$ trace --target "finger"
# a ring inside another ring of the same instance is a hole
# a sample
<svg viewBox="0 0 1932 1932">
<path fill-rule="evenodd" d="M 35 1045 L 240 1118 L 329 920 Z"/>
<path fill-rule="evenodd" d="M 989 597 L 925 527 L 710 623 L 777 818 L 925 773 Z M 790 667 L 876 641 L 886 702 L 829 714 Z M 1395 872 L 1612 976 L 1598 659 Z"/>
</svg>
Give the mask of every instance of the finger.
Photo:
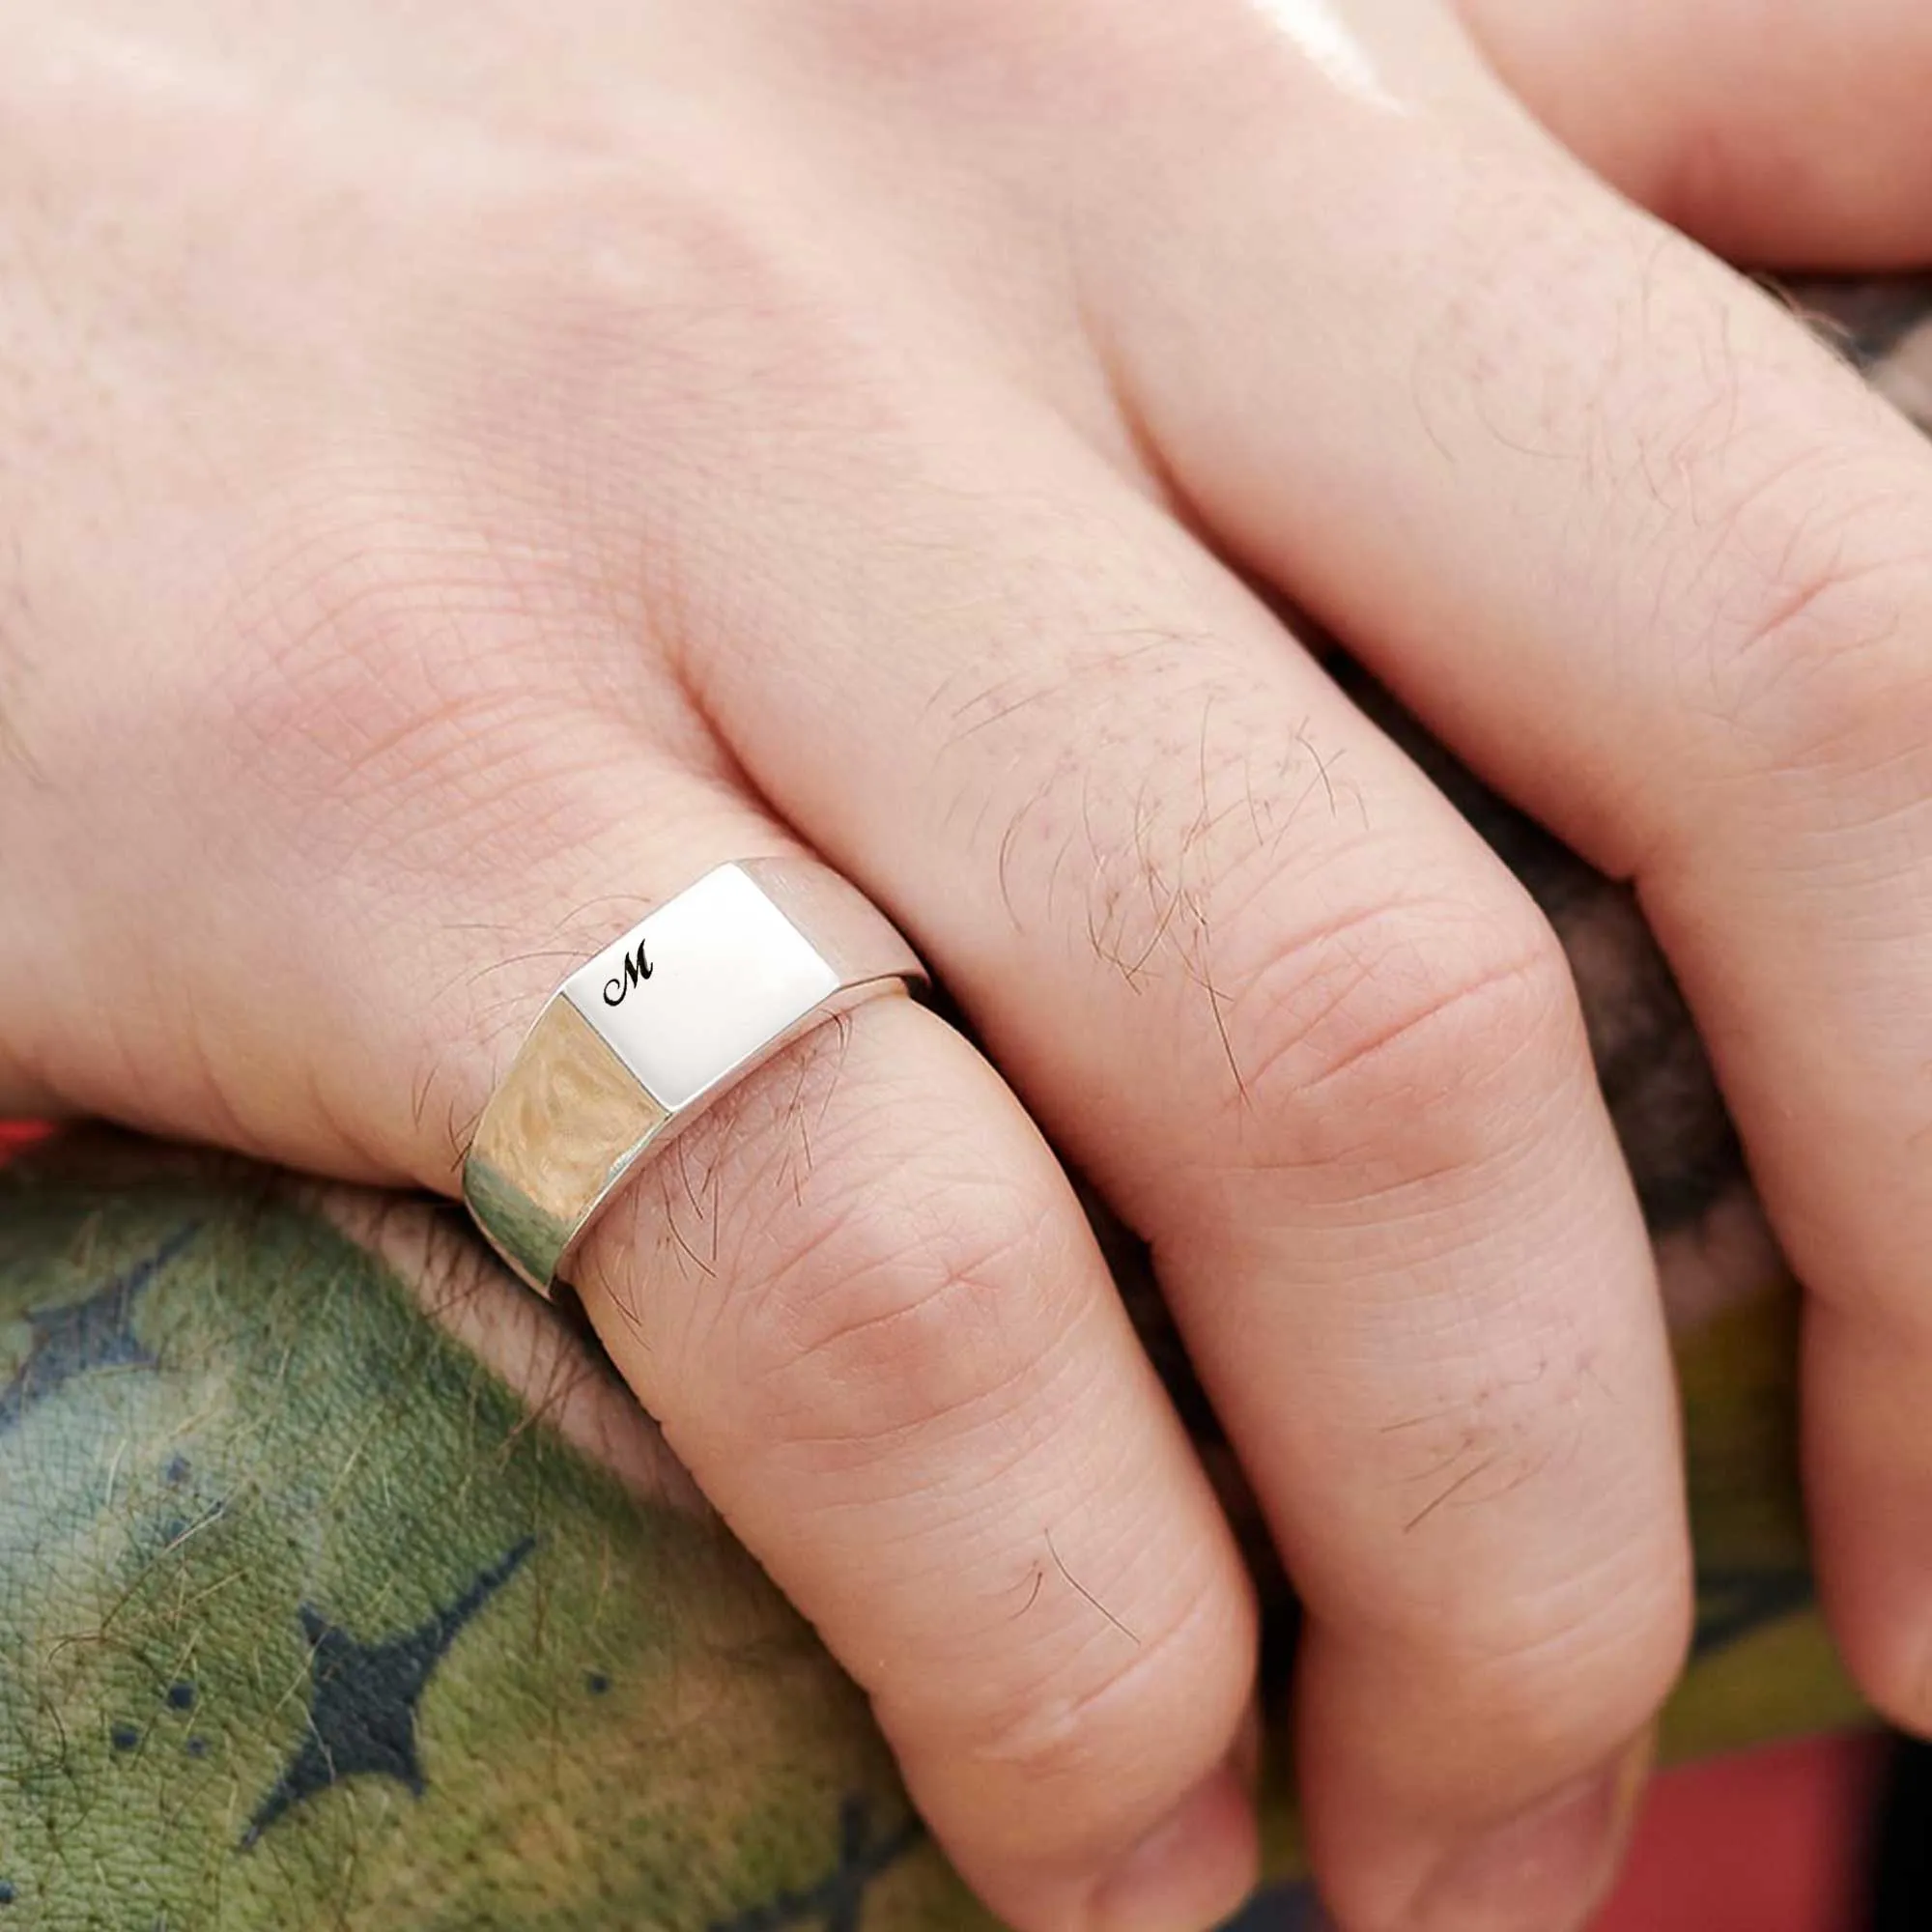
<svg viewBox="0 0 1932 1932">
<path fill-rule="evenodd" d="M 1871 270 L 1921 266 L 1932 251 L 1932 13 L 1916 0 L 1459 0 L 1461 12 L 1502 77 L 1570 150 L 1634 199 L 1734 259 L 1768 265 Z"/>
<path fill-rule="evenodd" d="M 1864 1688 L 1904 1722 L 1932 1724 L 1932 1450 L 1916 1419 L 1932 1352 L 1921 1269 L 1932 1241 L 1932 1179 L 1923 1156 L 1932 1062 L 1932 751 L 1931 462 L 1921 441 L 1780 311 L 1700 252 L 1633 213 L 1470 92 L 1407 123 L 1335 109 L 1321 130 L 1328 156 L 1360 173 L 1347 221 L 1290 190 L 1306 133 L 1229 139 L 1161 220 L 1168 246 L 1157 282 L 1137 267 L 1150 211 L 1137 211 L 1134 259 L 1118 253 L 1116 355 L 1137 412 L 1179 482 L 1226 540 L 1342 631 L 1446 740 L 1607 872 L 1634 883 L 1708 1040 L 1777 1233 L 1814 1297 L 1805 1384 L 1810 1488 L 1830 1608 Z M 1330 345 L 1320 364 L 1278 346 L 1310 338 Z"/>
<path fill-rule="evenodd" d="M 709 1497 L 868 1693 L 913 1795 L 963 1873 L 1005 1918 L 1023 1929 L 1208 1923 L 1231 1911 L 1253 1884 L 1256 1851 L 1247 1794 L 1229 1760 L 1251 1691 L 1256 1636 L 1249 1587 L 1224 1519 L 1121 1304 L 1065 1177 L 999 1079 L 954 1032 L 905 1001 L 881 1001 L 813 1034 L 746 1080 L 648 1169 L 587 1241 L 575 1269 L 586 1307 L 616 1363 Z M 778 834 L 758 817 L 702 827 L 702 808 L 662 776 L 636 785 L 639 822 L 677 829 L 611 854 L 604 878 L 655 899 L 714 862 L 772 848 Z"/>
<path fill-rule="evenodd" d="M 587 1241 L 574 1272 L 611 1355 L 712 1501 L 869 1695 L 915 1799 L 963 1874 L 1009 1923 L 1046 1931 L 1214 1922 L 1251 1889 L 1256 1858 L 1251 1804 L 1230 1758 L 1251 1692 L 1257 1636 L 1248 1581 L 1204 1474 L 1136 1338 L 1065 1177 L 998 1076 L 941 1020 L 890 999 L 814 1033 L 753 1074 L 651 1165 Z M 773 849 L 783 838 L 756 814 L 726 811 L 660 772 L 638 780 L 627 837 L 557 899 L 559 911 L 593 902 L 617 930 L 636 914 L 592 886 L 657 899 L 715 862 Z"/>
<path fill-rule="evenodd" d="M 1547 924 L 1493 857 L 1243 591 L 1151 505 L 1026 408 L 949 380 L 898 398 L 923 455 L 919 489 L 884 469 L 842 473 L 810 552 L 770 559 L 799 648 L 785 655 L 719 638 L 694 653 L 703 699 L 761 785 L 911 923 L 1037 1115 L 1151 1242 L 1195 1360 L 1264 1502 L 1310 1613 L 1311 1722 L 1301 1772 L 1322 1832 L 1323 1883 L 1363 1925 L 1395 1925 L 1427 1887 L 1510 1883 L 1447 1875 L 1452 1860 L 1499 1861 L 1474 1841 L 1580 1783 L 1590 1798 L 1500 1923 L 1566 1924 L 1603 1880 L 1627 1742 L 1644 1726 L 1680 1659 L 1689 1592 L 1672 1402 L 1647 1244 L 1594 1081 L 1569 979 Z"/>
<path fill-rule="evenodd" d="M 1056 1163 L 990 1069 L 943 1023 L 902 1001 L 875 1002 L 764 1069 L 675 1146 L 593 1236 L 578 1269 L 587 1307 L 614 1359 L 707 1492 L 866 1689 L 916 1799 L 970 1880 L 1005 1920 L 1025 1927 L 1207 1926 L 1233 1910 L 1253 1884 L 1256 1853 L 1247 1792 L 1232 1756 L 1251 1688 L 1256 1630 L 1239 1557 Z"/>
</svg>

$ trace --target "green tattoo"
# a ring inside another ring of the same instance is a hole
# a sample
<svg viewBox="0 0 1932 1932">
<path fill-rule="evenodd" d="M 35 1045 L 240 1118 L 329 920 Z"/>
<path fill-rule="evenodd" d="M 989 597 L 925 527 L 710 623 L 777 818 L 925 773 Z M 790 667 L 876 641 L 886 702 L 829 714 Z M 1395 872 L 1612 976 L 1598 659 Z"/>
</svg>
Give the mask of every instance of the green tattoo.
<svg viewBox="0 0 1932 1932">
<path fill-rule="evenodd" d="M 851 1926 L 863 1895 L 867 1927 L 956 1926 L 971 1919 L 963 1893 L 923 1844 L 859 1696 L 731 1540 L 684 1496 L 627 1484 L 540 1421 L 543 1402 L 584 1405 L 587 1355 L 522 1400 L 432 1317 L 383 1256 L 259 1175 L 97 1143 L 51 1149 L 0 1175 L 0 1876 L 23 1926 L 483 1928 Z M 509 1286 L 458 1250 L 432 1284 L 448 1311 L 510 1298 Z M 385 1251 L 401 1233 L 436 1250 L 429 1208 L 385 1216 Z"/>
</svg>

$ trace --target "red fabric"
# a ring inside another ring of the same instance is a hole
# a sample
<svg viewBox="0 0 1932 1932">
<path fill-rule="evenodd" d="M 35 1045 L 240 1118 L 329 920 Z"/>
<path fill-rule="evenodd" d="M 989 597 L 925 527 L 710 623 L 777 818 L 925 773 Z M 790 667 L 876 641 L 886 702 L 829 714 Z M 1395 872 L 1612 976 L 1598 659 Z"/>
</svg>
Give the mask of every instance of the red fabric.
<svg viewBox="0 0 1932 1932">
<path fill-rule="evenodd" d="M 0 1119 L 0 1161 L 4 1161 L 13 1151 L 43 1137 L 50 1130 L 40 1123 L 28 1122 L 10 1122 Z"/>
<path fill-rule="evenodd" d="M 1869 1831 L 1887 1749 L 1883 1740 L 1868 1736 L 1806 1740 L 1671 1772 L 1659 1778 L 1637 1830 L 1626 1877 L 1594 1932 L 1860 1932 L 1869 1918 L 1867 1861 Z"/>
</svg>

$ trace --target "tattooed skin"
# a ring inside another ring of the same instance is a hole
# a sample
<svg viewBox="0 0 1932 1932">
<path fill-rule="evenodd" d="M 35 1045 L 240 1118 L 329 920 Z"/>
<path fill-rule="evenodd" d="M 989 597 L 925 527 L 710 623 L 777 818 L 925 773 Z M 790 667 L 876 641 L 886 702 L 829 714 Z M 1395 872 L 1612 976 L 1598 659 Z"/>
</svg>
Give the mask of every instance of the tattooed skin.
<svg viewBox="0 0 1932 1932">
<path fill-rule="evenodd" d="M 862 1702 L 753 1567 L 705 1515 L 625 1394 L 552 1312 L 512 1288 L 438 1208 L 297 1191 L 250 1170 L 100 1139 L 53 1145 L 0 1174 L 0 1880 L 18 1923 L 40 1927 L 737 1927 L 961 1924 L 966 1900 L 917 1837 Z"/>
<path fill-rule="evenodd" d="M 706 1509 L 583 1333 L 497 1271 L 445 1208 L 307 1186 L 244 1166 L 93 1135 L 52 1141 L 0 1171 L 0 1926 L 174 1932 L 667 1928 L 668 1932 L 906 1932 L 984 1922 L 913 1820 L 861 1698 Z M 1359 691 L 1533 889 L 1570 951 L 1600 1071 L 1656 1242 L 1683 1380 L 1700 1602 L 1696 1654 L 1663 1726 L 1667 1757 L 1842 1721 L 1858 1712 L 1811 1605 L 1794 1468 L 1795 1292 L 1757 1213 L 1737 1146 L 1682 1002 L 1632 899 L 1474 783 L 1372 690 Z M 1101 1217 L 1102 1236 L 1131 1307 L 1247 1537 L 1267 1598 L 1267 1672 L 1280 1690 L 1295 1612 L 1129 1234 Z M 1805 291 L 1833 333 L 1894 402 L 1932 422 L 1932 287 Z M 1298 1868 L 1293 1802 L 1276 1779 L 1264 1807 L 1277 1872 Z"/>
</svg>

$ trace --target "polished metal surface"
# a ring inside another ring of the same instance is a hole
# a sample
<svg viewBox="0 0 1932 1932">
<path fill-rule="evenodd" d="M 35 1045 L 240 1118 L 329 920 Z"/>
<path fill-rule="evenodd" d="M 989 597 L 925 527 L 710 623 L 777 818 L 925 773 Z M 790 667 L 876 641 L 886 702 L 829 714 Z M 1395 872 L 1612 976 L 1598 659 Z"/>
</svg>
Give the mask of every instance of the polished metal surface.
<svg viewBox="0 0 1932 1932">
<path fill-rule="evenodd" d="M 542 1010 L 480 1121 L 463 1169 L 465 1203 L 493 1246 L 526 1283 L 549 1293 L 572 1249 L 635 1167 L 786 1042 L 867 999 L 924 981 L 923 970 L 904 940 L 854 887 L 813 861 L 754 860 L 720 867 L 672 898 L 571 975 Z"/>
</svg>

